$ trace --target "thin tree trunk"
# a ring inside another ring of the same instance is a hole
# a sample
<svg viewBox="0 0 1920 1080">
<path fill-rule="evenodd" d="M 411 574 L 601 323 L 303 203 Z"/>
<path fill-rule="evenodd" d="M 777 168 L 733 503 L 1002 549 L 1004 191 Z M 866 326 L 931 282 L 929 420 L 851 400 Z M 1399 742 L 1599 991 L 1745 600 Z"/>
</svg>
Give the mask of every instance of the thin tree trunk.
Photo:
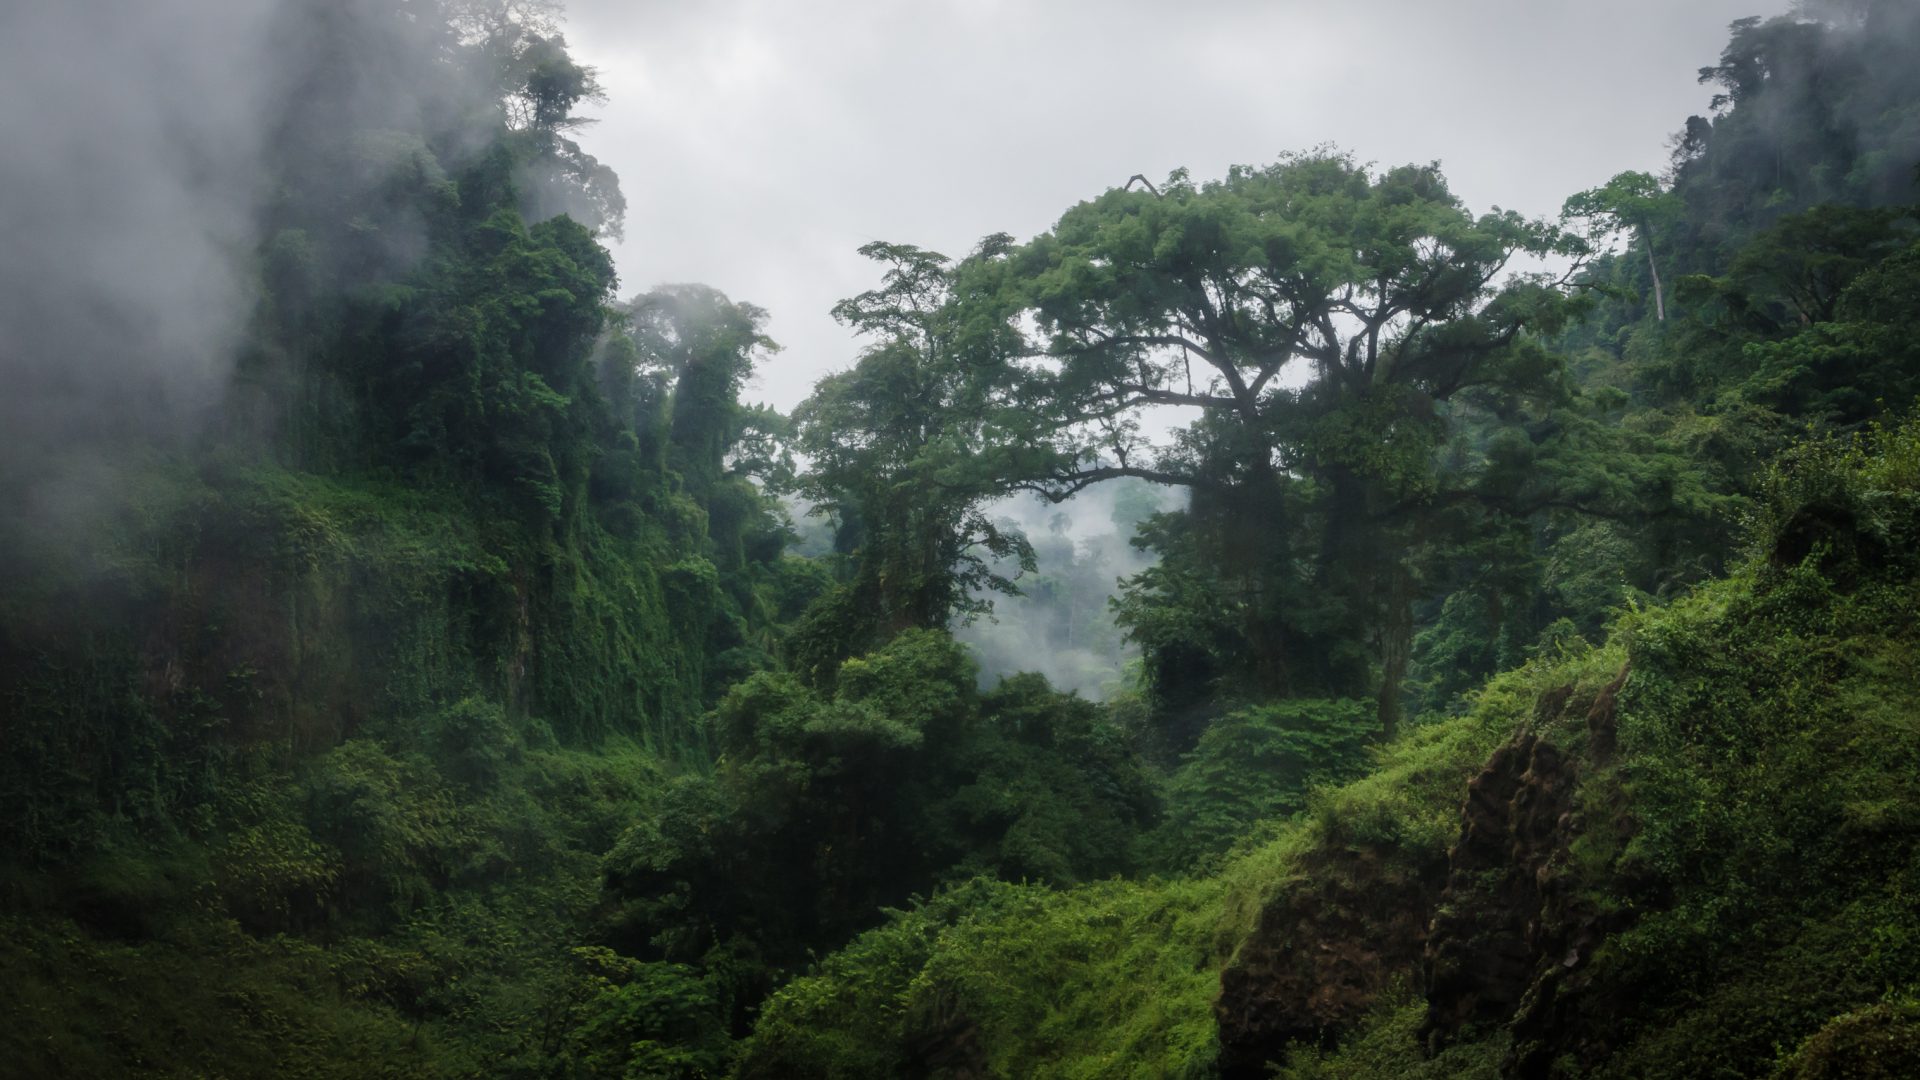
<svg viewBox="0 0 1920 1080">
<path fill-rule="evenodd" d="M 1652 281 L 1658 321 L 1665 322 L 1663 288 L 1652 246 L 1650 231 L 1644 228 L 1641 231 L 1641 239 L 1646 249 Z"/>
</svg>

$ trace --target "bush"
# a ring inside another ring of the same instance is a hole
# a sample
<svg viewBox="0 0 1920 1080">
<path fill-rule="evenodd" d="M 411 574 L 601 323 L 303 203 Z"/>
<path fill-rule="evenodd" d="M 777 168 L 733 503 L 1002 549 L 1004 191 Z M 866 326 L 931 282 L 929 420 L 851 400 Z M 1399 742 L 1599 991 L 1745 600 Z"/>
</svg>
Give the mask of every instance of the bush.
<svg viewBox="0 0 1920 1080">
<path fill-rule="evenodd" d="M 1310 791 L 1317 786 L 1341 783 L 1362 774 L 1369 761 L 1368 749 L 1378 726 L 1372 705 L 1358 700 L 1288 700 L 1238 711 L 1214 721 L 1186 757 L 1168 785 L 1166 821 L 1143 842 L 1153 864 L 1178 870 L 1223 852 L 1248 835 L 1257 823 L 1291 816 L 1306 808 Z"/>
</svg>

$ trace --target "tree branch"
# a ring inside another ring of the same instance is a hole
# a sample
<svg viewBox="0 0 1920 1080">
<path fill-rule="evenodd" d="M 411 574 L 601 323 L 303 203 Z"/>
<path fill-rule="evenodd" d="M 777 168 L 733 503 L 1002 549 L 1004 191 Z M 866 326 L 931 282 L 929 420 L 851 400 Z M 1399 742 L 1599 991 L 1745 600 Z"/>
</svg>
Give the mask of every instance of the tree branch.
<svg viewBox="0 0 1920 1080">
<path fill-rule="evenodd" d="M 1142 385 L 1122 385 L 1114 385 L 1112 391 L 1094 396 L 1093 401 L 1116 401 L 1125 399 L 1152 404 L 1189 406 L 1207 409 L 1224 409 L 1237 407 L 1235 399 L 1215 395 L 1197 394 L 1159 389 Z"/>
<path fill-rule="evenodd" d="M 1088 487 L 1107 480 L 1123 478 L 1135 478 L 1168 485 L 1224 490 L 1225 485 L 1205 478 L 1133 466 L 1102 466 L 1091 469 L 1074 471 L 1038 480 L 1024 481 L 1013 485 L 1014 489 L 1032 492 L 1054 503 L 1062 502 Z"/>
</svg>

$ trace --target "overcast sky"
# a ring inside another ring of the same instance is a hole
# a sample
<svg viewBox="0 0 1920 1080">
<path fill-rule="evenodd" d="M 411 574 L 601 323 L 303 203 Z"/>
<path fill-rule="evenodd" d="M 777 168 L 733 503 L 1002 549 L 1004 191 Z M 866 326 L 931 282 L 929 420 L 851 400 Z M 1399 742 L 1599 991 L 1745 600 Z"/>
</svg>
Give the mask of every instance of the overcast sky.
<svg viewBox="0 0 1920 1080">
<path fill-rule="evenodd" d="M 1199 180 L 1329 141 L 1381 165 L 1440 160 L 1456 192 L 1477 212 L 1495 206 L 1552 215 L 1566 196 L 1625 170 L 1663 168 L 1669 135 L 1709 99 L 1695 71 L 1717 60 L 1732 19 L 1784 12 L 1787 0 L 1360 0 L 1344 5 L 1296 0 L 1189 0 L 1184 4 L 1110 0 L 569 0 L 568 37 L 577 57 L 598 67 L 609 98 L 582 143 L 619 173 L 629 205 L 625 241 L 614 246 L 626 296 L 668 282 L 700 281 L 770 310 L 769 333 L 787 349 L 768 363 L 748 395 L 790 409 L 821 374 L 850 364 L 859 346 L 826 312 L 835 301 L 873 286 L 878 276 L 854 249 L 872 239 L 911 243 L 958 256 L 993 231 L 1027 237 L 1050 227 L 1067 208 L 1141 172 L 1156 179 L 1183 165 Z"/>
</svg>

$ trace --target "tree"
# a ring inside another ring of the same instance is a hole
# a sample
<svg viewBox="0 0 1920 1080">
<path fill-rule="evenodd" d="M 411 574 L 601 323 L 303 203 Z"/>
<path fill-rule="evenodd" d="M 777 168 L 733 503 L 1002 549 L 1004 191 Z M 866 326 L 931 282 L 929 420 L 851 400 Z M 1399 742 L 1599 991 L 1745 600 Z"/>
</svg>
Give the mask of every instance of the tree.
<svg viewBox="0 0 1920 1080">
<path fill-rule="evenodd" d="M 824 677 L 841 658 L 865 650 L 908 628 L 943 628 L 954 614 L 969 618 L 988 609 L 981 592 L 1013 593 L 1013 581 L 994 569 L 994 559 L 1012 559 L 1023 571 L 1033 569 L 1032 550 L 1020 534 L 1003 529 L 982 512 L 983 504 L 1009 489 L 1005 461 L 1016 451 L 998 428 L 1005 420 L 1018 335 L 993 304 L 962 304 L 956 296 L 954 270 L 946 256 L 905 245 L 873 243 L 860 251 L 888 267 L 881 287 L 842 302 L 832 310 L 837 319 L 874 340 L 851 370 L 826 377 L 795 413 L 798 446 L 811 463 L 799 490 L 816 508 L 838 520 L 839 544 L 853 559 L 852 581 L 825 599 L 811 620 L 812 658 L 801 663 Z M 996 259 L 1004 243 L 990 239 L 974 259 Z"/>
<path fill-rule="evenodd" d="M 1892 209 L 1867 209 L 1828 204 L 1784 218 L 1755 237 L 1732 261 L 1728 277 L 1750 307 L 1777 305 L 1784 308 L 1790 322 L 1803 326 L 1834 321 L 1843 291 L 1862 272 L 1903 245 L 1913 234 L 1911 214 Z M 1906 229 L 1895 228 L 1905 218 Z"/>
<path fill-rule="evenodd" d="M 666 285 L 635 298 L 626 308 L 623 331 L 603 343 L 601 377 L 624 429 L 596 465 L 595 488 L 608 495 L 654 489 L 647 497 L 603 515 L 627 532 L 639 513 L 658 512 L 674 537 L 695 543 L 693 555 L 668 568 L 669 598 L 677 612 L 705 628 L 707 654 L 713 657 L 706 688 L 712 695 L 749 671 L 772 665 L 779 640 L 774 625 L 792 616 L 781 596 L 808 589 L 807 575 L 795 576 L 783 555 L 793 534 L 775 497 L 790 481 L 792 461 L 784 445 L 786 419 L 770 408 L 743 406 L 738 397 L 758 362 L 780 348 L 761 331 L 766 312 L 701 284 Z"/>
<path fill-rule="evenodd" d="M 1912 119 L 1920 96 L 1920 70 L 1910 61 L 1920 25 L 1920 10 L 1904 0 L 1812 0 L 1791 16 L 1736 21 L 1718 64 L 1700 69 L 1700 81 L 1716 87 L 1711 118 L 1692 117 L 1673 168 L 1672 191 L 1685 204 L 1686 213 L 1670 221 L 1660 245 L 1669 265 L 1685 273 L 1724 274 L 1727 260 L 1758 232 L 1784 217 L 1827 202 L 1870 207 L 1910 202 L 1920 156 Z"/>
<path fill-rule="evenodd" d="M 1508 211 L 1473 217 L 1449 190 L 1437 166 L 1406 166 L 1376 174 L 1347 155 L 1325 151 L 1285 158 L 1266 168 L 1235 167 L 1224 180 L 1197 185 L 1178 172 L 1159 190 L 1114 189 L 1067 212 L 1053 231 L 1006 256 L 974 267 L 1031 314 L 1044 336 L 1040 362 L 1027 368 L 1050 428 L 1026 485 L 1057 501 L 1098 481 L 1127 475 L 1193 489 L 1188 522 L 1202 532 L 1187 568 L 1212 582 L 1197 592 L 1225 605 L 1241 639 L 1216 653 L 1245 655 L 1240 674 L 1261 694 L 1350 696 L 1375 679 L 1382 729 L 1393 730 L 1411 635 L 1418 543 L 1439 516 L 1470 505 L 1502 515 L 1525 514 L 1512 495 L 1472 490 L 1470 475 L 1494 459 L 1484 446 L 1463 448 L 1450 479 L 1440 470 L 1441 450 L 1468 408 L 1514 418 L 1524 402 L 1558 396 L 1557 365 L 1527 334 L 1560 318 L 1564 298 L 1549 280 L 1522 276 L 1497 289 L 1494 283 L 1516 254 L 1583 253 L 1581 242 Z M 1141 432 L 1142 413 L 1162 405 L 1198 410 L 1199 418 L 1166 445 L 1152 446 Z"/>
<path fill-rule="evenodd" d="M 689 284 L 661 287 L 635 298 L 629 306 L 629 324 L 640 367 L 661 372 L 673 381 L 666 442 L 668 462 L 698 492 L 705 495 L 726 472 L 726 455 L 741 435 L 749 411 L 738 402 L 738 394 L 761 357 L 780 348 L 761 331 L 767 312 L 751 304 L 736 302 L 707 285 Z"/>
<path fill-rule="evenodd" d="M 1629 232 L 1645 252 L 1658 321 L 1666 322 L 1665 296 L 1654 248 L 1654 240 L 1658 227 L 1678 210 L 1678 203 L 1650 173 L 1628 171 L 1618 174 L 1604 186 L 1576 194 L 1565 201 L 1563 216 L 1586 220 L 1592 240 L 1599 243 L 1620 232 Z"/>
<path fill-rule="evenodd" d="M 1749 367 L 1739 392 L 1748 399 L 1803 422 L 1840 429 L 1856 429 L 1894 409 L 1909 407 L 1920 395 L 1920 355 L 1916 298 L 1920 298 L 1920 244 L 1910 242 L 1900 251 L 1864 268 L 1850 265 L 1851 259 L 1810 252 L 1799 266 L 1849 274 L 1849 283 L 1820 307 L 1834 319 L 1812 322 L 1790 338 L 1750 343 L 1741 354 Z M 1890 231 L 1887 240 L 1900 236 Z"/>
<path fill-rule="evenodd" d="M 709 716 L 720 754 L 712 776 L 687 776 L 668 790 L 658 811 L 633 824 L 605 860 L 609 890 L 628 902 L 629 929 L 674 960 L 692 959 L 728 938 L 743 937 L 768 967 L 792 970 L 814 949 L 835 948 L 890 906 L 978 874 L 1061 883 L 1100 878 L 1130 868 L 1129 840 L 1158 815 L 1158 793 L 1123 734 L 1091 702 L 1053 691 L 1038 675 L 1015 676 L 983 695 L 967 651 L 943 632 L 909 629 L 872 653 L 846 661 L 832 691 L 808 687 L 789 672 L 760 672 L 734 686 Z"/>
<path fill-rule="evenodd" d="M 510 145 L 523 158 L 515 183 L 531 217 L 542 218 L 566 214 L 598 233 L 618 238 L 622 231 L 626 203 L 614 173 L 567 135 L 595 121 L 576 112 L 583 103 L 603 104 L 607 99 L 596 69 L 573 58 L 559 29 L 562 8 L 558 0 L 443 0 L 453 32 L 470 55 L 476 75 L 487 80 L 497 101 L 500 117 L 511 134 Z"/>
</svg>

